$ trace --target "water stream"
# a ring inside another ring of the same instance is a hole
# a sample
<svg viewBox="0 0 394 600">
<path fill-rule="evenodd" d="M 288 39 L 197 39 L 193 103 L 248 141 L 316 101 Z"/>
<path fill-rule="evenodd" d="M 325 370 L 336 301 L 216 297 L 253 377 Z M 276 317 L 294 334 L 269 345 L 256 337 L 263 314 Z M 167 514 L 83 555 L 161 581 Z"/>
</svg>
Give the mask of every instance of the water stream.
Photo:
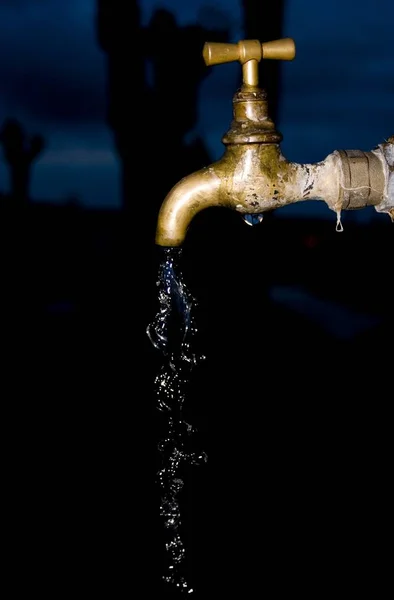
<svg viewBox="0 0 394 600">
<path fill-rule="evenodd" d="M 179 248 L 163 248 L 163 258 L 160 264 L 157 282 L 159 308 L 153 320 L 147 327 L 147 334 L 153 345 L 162 355 L 162 365 L 154 381 L 154 389 L 157 409 L 165 416 L 165 431 L 158 443 L 161 465 L 157 475 L 160 488 L 160 514 L 163 520 L 165 530 L 167 563 L 166 571 L 163 575 L 163 580 L 181 593 L 190 595 L 194 591 L 186 576 L 186 550 L 182 535 L 182 521 L 180 496 L 185 483 L 185 469 L 191 465 L 199 465 L 207 462 L 207 455 L 198 448 L 198 438 L 196 429 L 184 419 L 184 405 L 187 398 L 187 390 L 193 368 L 205 357 L 195 354 L 193 348 L 197 330 L 195 323 L 196 302 L 185 283 L 180 266 L 182 254 Z"/>
</svg>

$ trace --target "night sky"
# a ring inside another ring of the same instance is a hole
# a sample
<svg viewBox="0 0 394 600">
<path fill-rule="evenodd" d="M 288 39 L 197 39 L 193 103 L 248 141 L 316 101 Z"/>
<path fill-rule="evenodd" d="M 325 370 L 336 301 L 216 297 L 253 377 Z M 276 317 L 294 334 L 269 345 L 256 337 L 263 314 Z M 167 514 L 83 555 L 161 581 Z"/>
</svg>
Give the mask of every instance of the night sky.
<svg viewBox="0 0 394 600">
<path fill-rule="evenodd" d="M 0 7 L 0 119 L 15 117 L 21 120 L 29 133 L 42 133 L 46 139 L 46 149 L 33 169 L 32 193 L 33 199 L 61 202 L 75 196 L 85 206 L 117 207 L 121 204 L 117 157 L 113 149 L 112 135 L 105 122 L 106 102 L 106 58 L 95 40 L 95 0 L 2 0 Z M 289 159 L 304 162 L 318 161 L 337 148 L 356 148 L 369 150 L 394 132 L 394 50 L 392 42 L 394 7 L 392 0 L 377 0 L 372 4 L 367 0 L 332 0 L 322 3 L 311 0 L 288 0 L 283 35 L 294 37 L 297 47 L 297 60 L 283 65 L 279 128 L 284 135 L 283 151 Z M 221 136 L 227 130 L 231 116 L 231 98 L 236 88 L 239 65 L 215 67 L 202 84 L 200 96 L 200 119 L 195 134 L 203 135 L 214 160 L 222 154 Z M 197 1 L 169 0 L 163 1 L 141 0 L 143 23 L 148 22 L 152 9 L 162 5 L 175 11 L 180 24 L 198 22 L 202 24 L 227 21 L 233 42 L 242 37 L 240 3 L 235 0 Z M 8 190 L 7 171 L 0 161 L 0 192 Z M 285 209 L 292 214 L 300 212 L 300 205 Z M 310 212 L 313 207 L 309 204 L 302 208 Z"/>
</svg>

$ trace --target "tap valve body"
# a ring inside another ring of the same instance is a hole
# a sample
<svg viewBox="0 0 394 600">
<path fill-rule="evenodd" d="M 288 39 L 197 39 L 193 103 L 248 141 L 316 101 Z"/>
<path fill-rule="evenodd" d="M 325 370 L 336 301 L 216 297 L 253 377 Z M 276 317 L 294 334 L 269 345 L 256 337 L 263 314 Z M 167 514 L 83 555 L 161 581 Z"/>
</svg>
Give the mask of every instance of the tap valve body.
<svg viewBox="0 0 394 600">
<path fill-rule="evenodd" d="M 233 97 L 233 119 L 229 129 L 222 139 L 226 151 L 221 159 L 181 180 L 168 194 L 160 209 L 156 233 L 156 244 L 163 246 L 178 246 L 183 243 L 189 226 L 194 216 L 202 210 L 211 206 L 221 206 L 235 210 L 244 215 L 259 214 L 299 201 L 312 200 L 322 200 L 339 216 L 341 210 L 362 208 L 372 204 L 378 212 L 388 212 L 394 221 L 394 136 L 370 152 L 355 150 L 335 150 L 320 162 L 313 164 L 299 164 L 288 161 L 281 153 L 279 145 L 282 137 L 269 117 L 266 92 L 258 87 L 258 64 L 262 59 L 292 60 L 295 56 L 295 45 L 291 37 L 279 40 L 261 43 L 257 40 L 244 40 L 234 44 L 206 42 L 203 49 L 203 56 L 207 66 L 237 61 L 242 65 L 243 84 Z"/>
</svg>

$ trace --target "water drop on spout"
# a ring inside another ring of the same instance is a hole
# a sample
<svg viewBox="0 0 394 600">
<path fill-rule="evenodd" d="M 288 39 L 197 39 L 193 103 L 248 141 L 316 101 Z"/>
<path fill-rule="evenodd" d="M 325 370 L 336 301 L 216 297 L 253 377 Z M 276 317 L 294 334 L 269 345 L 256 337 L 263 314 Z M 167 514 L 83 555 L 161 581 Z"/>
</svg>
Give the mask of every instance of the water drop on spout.
<svg viewBox="0 0 394 600">
<path fill-rule="evenodd" d="M 257 213 L 255 214 L 246 214 L 242 215 L 242 217 L 245 223 L 250 226 L 254 226 L 259 224 L 262 222 L 263 218 L 263 213 Z"/>
</svg>

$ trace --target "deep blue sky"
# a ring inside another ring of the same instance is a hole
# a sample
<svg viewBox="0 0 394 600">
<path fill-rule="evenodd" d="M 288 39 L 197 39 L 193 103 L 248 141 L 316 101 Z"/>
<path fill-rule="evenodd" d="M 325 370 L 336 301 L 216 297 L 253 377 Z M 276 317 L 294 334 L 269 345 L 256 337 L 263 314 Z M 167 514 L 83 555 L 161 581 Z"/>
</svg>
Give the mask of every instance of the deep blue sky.
<svg viewBox="0 0 394 600">
<path fill-rule="evenodd" d="M 47 140 L 47 149 L 34 168 L 32 191 L 35 198 L 59 201 L 75 194 L 85 205 L 119 206 L 118 160 L 113 150 L 111 133 L 105 125 L 105 56 L 97 46 L 94 26 L 95 0 L 0 0 L 0 121 L 9 116 L 20 118 L 30 133 L 42 132 Z M 326 2 L 311 0 L 287 0 L 284 35 L 294 37 L 297 45 L 297 59 L 283 65 L 280 128 L 284 135 L 283 150 L 289 159 L 306 162 L 320 160 L 336 148 L 370 149 L 394 132 L 394 46 L 392 39 L 394 4 L 393 0 L 330 0 Z M 222 153 L 221 137 L 228 127 L 231 117 L 231 99 L 237 84 L 237 65 L 215 67 L 201 87 L 200 118 L 195 134 L 204 135 L 214 159 Z M 180 23 L 226 18 L 231 27 L 231 36 L 234 41 L 242 37 L 240 3 L 235 0 L 168 0 L 164 1 L 140 0 L 146 22 L 155 6 L 164 6 L 176 11 Z M 7 189 L 7 172 L 0 161 L 0 192 Z"/>
</svg>

